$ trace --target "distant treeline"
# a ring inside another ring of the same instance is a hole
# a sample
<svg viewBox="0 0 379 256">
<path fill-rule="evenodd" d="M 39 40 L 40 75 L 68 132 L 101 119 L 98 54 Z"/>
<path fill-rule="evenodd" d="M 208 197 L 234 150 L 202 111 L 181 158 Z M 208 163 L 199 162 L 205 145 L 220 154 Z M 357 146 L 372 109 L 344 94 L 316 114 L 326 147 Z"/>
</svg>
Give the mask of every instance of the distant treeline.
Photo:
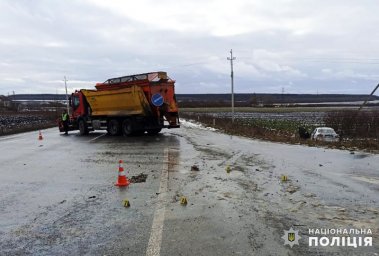
<svg viewBox="0 0 379 256">
<path fill-rule="evenodd" d="M 239 93 L 234 95 L 235 99 L 235 105 L 238 106 L 266 105 L 279 104 L 313 103 L 330 102 L 345 102 L 364 101 L 368 99 L 368 95 L 337 94 L 278 94 L 256 93 Z M 231 94 L 177 94 L 176 97 L 181 107 L 212 106 L 222 106 L 229 105 L 231 101 Z M 7 97 L 11 100 L 37 100 L 56 101 L 65 100 L 66 96 L 63 94 L 17 94 Z M 368 100 L 379 100 L 379 96 L 372 95 Z"/>
<path fill-rule="evenodd" d="M 7 97 L 10 100 L 22 100 L 27 101 L 40 100 L 53 101 L 57 101 L 66 100 L 66 95 L 64 94 L 14 94 L 16 95 L 11 95 Z"/>
<path fill-rule="evenodd" d="M 313 104 L 329 102 L 353 102 L 364 101 L 368 99 L 371 101 L 375 100 L 379 100 L 379 96 L 371 96 L 369 99 L 367 95 L 332 94 L 274 94 L 255 93 L 251 94 L 234 94 L 235 107 L 258 106 L 271 106 L 275 104 L 286 104 L 309 103 Z M 180 94 L 176 96 L 181 107 L 216 107 L 229 106 L 231 102 L 231 94 Z"/>
</svg>

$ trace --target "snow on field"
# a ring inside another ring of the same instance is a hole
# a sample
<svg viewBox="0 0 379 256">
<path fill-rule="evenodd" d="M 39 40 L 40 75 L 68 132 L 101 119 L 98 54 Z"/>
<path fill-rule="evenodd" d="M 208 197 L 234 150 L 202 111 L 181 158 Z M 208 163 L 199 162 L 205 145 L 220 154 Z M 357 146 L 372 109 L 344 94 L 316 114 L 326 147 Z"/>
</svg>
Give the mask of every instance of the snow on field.
<svg viewBox="0 0 379 256">
<path fill-rule="evenodd" d="M 210 127 L 204 127 L 203 125 L 199 123 L 194 121 L 195 120 L 190 120 L 180 119 L 180 124 L 184 126 L 184 127 L 191 128 L 195 128 L 199 129 L 212 131 L 216 131 L 217 129 Z"/>
</svg>

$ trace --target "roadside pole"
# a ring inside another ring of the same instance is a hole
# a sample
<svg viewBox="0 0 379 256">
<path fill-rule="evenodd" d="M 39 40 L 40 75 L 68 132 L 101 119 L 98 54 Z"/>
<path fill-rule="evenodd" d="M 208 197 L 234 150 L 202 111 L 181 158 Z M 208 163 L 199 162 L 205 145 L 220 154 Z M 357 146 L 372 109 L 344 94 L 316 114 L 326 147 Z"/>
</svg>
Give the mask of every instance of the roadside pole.
<svg viewBox="0 0 379 256">
<path fill-rule="evenodd" d="M 363 108 L 364 104 L 365 106 L 366 104 L 369 100 L 370 98 L 375 92 L 379 87 L 379 84 L 378 84 L 371 93 L 368 97 L 360 107 L 358 110 L 359 111 Z"/>
<path fill-rule="evenodd" d="M 68 99 L 67 84 L 67 80 L 65 75 L 64 77 L 65 88 L 66 96 L 66 103 L 67 113 L 70 114 L 69 111 L 69 103 Z"/>
<path fill-rule="evenodd" d="M 233 56 L 232 48 L 230 51 L 230 59 L 228 56 L 227 60 L 230 60 L 231 66 L 231 100 L 232 116 L 232 121 L 234 124 L 234 82 L 233 65 L 233 60 L 237 59 Z"/>
</svg>

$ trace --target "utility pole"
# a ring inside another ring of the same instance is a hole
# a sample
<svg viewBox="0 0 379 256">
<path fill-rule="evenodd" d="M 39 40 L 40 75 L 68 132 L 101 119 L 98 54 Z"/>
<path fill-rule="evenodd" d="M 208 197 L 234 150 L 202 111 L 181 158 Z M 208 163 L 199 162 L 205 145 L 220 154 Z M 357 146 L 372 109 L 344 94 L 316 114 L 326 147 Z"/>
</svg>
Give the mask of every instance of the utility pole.
<svg viewBox="0 0 379 256">
<path fill-rule="evenodd" d="M 360 107 L 358 110 L 360 111 L 363 107 L 368 102 L 370 98 L 375 92 L 379 87 L 379 84 L 378 84 L 371 93 L 368 97 Z"/>
<path fill-rule="evenodd" d="M 231 66 L 231 99 L 232 115 L 232 122 L 234 122 L 234 82 L 233 65 L 233 60 L 237 59 L 233 56 L 232 48 L 230 51 L 230 57 L 231 55 L 230 59 L 228 56 L 227 60 L 230 60 Z"/>
<path fill-rule="evenodd" d="M 67 80 L 65 75 L 64 78 L 65 88 L 66 96 L 66 100 L 67 114 L 69 114 L 69 103 L 68 99 L 67 86 Z"/>
<path fill-rule="evenodd" d="M 55 107 L 55 114 L 57 119 L 59 117 L 58 112 L 58 107 L 59 103 L 58 105 L 59 100 L 58 95 L 58 90 L 56 87 L 55 105 L 54 103 Z"/>
</svg>

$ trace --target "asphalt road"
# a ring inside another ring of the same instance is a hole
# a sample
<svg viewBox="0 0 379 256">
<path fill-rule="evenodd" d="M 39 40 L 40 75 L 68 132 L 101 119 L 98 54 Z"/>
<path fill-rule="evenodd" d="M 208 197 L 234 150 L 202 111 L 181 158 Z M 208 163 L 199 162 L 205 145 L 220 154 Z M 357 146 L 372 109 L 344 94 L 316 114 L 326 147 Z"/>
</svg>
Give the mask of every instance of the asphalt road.
<svg viewBox="0 0 379 256">
<path fill-rule="evenodd" d="M 379 155 L 354 152 L 272 143 L 225 135 L 184 122 L 181 129 L 164 131 L 160 136 L 112 137 L 102 133 L 94 133 L 87 136 L 80 136 L 74 131 L 68 136 L 60 135 L 56 129 L 42 130 L 43 140 L 38 140 L 38 132 L 31 132 L 0 138 L 0 255 L 378 255 L 379 247 L 379 205 L 378 201 L 379 181 Z M 356 248 L 338 246 L 308 247 L 308 230 L 318 228 L 370 228 L 373 234 L 373 246 Z M 126 188 L 116 187 L 119 160 L 123 160 L 129 177 L 143 173 L 148 175 L 146 182 L 132 184 Z M 281 237 L 292 227 L 301 235 L 300 244 L 290 248 Z M 182 196 L 187 197 L 188 203 L 185 207 L 179 203 Z M 122 203 L 127 198 L 132 206 L 125 208 Z M 288 175 L 288 181 L 282 183 L 280 175 Z M 198 166 L 199 171 L 190 170 L 193 165 Z M 231 167 L 231 173 L 226 172 L 227 165 Z"/>
</svg>

